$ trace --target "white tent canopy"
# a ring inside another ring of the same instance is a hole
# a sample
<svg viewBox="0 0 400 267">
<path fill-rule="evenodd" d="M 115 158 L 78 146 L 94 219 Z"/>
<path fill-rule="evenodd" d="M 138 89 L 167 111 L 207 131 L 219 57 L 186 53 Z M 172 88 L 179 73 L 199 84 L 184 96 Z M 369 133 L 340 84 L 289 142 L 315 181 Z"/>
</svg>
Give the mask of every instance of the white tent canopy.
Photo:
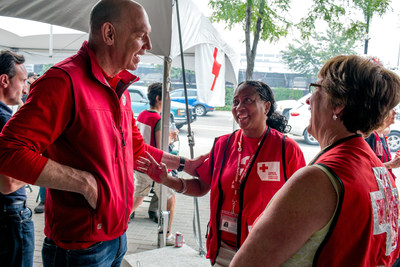
<svg viewBox="0 0 400 267">
<path fill-rule="evenodd" d="M 87 37 L 90 10 L 97 0 L 71 0 L 67 1 L 61 0 L 2 0 L 0 7 L 0 16 L 5 16 L 25 19 L 42 22 L 82 31 L 82 34 L 53 34 L 53 55 L 49 57 L 49 35 L 38 35 L 21 37 L 12 33 L 12 25 L 0 26 L 0 47 L 11 48 L 28 55 L 26 60 L 31 63 L 54 63 L 67 56 L 76 52 Z M 195 47 L 202 44 L 207 44 L 215 46 L 225 53 L 226 70 L 225 75 L 226 81 L 236 84 L 238 76 L 239 62 L 239 56 L 221 37 L 207 18 L 203 16 L 194 3 L 190 0 L 179 0 L 183 49 L 187 63 L 187 69 L 194 69 L 194 61 Z M 174 1 L 170 0 L 137 0 L 143 5 L 147 12 L 152 26 L 151 39 L 153 48 L 150 53 L 157 56 L 171 58 L 173 66 L 180 65 L 179 61 L 180 51 Z M 152 57 L 142 57 L 142 62 L 160 63 L 164 59 L 156 59 Z"/>
<path fill-rule="evenodd" d="M 150 36 L 153 48 L 150 53 L 158 58 L 158 62 L 154 58 L 141 56 L 142 62 L 162 63 L 164 64 L 163 98 L 162 139 L 162 148 L 167 151 L 168 142 L 169 120 L 169 70 L 172 65 L 179 65 L 180 61 L 175 59 L 181 54 L 180 49 L 179 34 L 177 24 L 176 6 L 179 2 L 179 10 L 183 52 L 186 58 L 191 58 L 185 62 L 185 68 L 196 69 L 196 76 L 201 72 L 200 78 L 196 77 L 196 81 L 203 80 L 197 84 L 200 100 L 215 100 L 218 96 L 224 103 L 225 87 L 225 80 L 237 85 L 239 62 L 239 55 L 223 41 L 208 19 L 203 16 L 192 0 L 168 0 L 137 0 L 147 11 L 152 29 Z M 43 63 L 55 63 L 75 52 L 79 49 L 83 40 L 87 39 L 88 35 L 89 15 L 92 7 L 97 0 L 2 0 L 0 6 L 0 16 L 12 17 L 42 22 L 82 31 L 82 34 L 59 35 L 50 35 L 53 41 L 49 43 L 49 35 L 21 37 L 11 33 L 12 25 L 7 25 L 6 29 L 0 30 L 0 47 L 10 48 L 26 55 L 28 61 L 34 62 L 39 59 Z M 165 187 L 159 196 L 161 200 L 161 209 L 166 210 L 166 192 Z M 166 225 L 164 223 L 162 234 L 161 245 L 165 244 Z M 49 56 L 46 52 L 47 48 L 55 52 Z M 213 94 L 214 97 L 210 97 L 205 94 Z M 191 134 L 190 125 L 187 131 Z M 197 202 L 195 198 L 195 205 L 197 210 Z M 200 242 L 200 251 L 202 251 L 202 246 Z"/>
</svg>

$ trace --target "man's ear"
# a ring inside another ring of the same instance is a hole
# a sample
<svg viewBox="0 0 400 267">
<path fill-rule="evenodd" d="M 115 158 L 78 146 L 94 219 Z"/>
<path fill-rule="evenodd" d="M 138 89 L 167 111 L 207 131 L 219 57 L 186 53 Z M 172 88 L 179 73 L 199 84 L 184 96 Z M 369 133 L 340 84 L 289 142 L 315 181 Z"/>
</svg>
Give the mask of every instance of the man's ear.
<svg viewBox="0 0 400 267">
<path fill-rule="evenodd" d="M 10 82 L 9 76 L 7 74 L 3 74 L 1 75 L 0 76 L 0 87 L 3 88 L 7 88 L 9 86 Z"/>
<path fill-rule="evenodd" d="M 101 28 L 101 32 L 103 41 L 108 45 L 113 45 L 115 40 L 115 32 L 116 34 L 115 27 L 109 22 L 107 22 L 103 24 Z"/>
</svg>

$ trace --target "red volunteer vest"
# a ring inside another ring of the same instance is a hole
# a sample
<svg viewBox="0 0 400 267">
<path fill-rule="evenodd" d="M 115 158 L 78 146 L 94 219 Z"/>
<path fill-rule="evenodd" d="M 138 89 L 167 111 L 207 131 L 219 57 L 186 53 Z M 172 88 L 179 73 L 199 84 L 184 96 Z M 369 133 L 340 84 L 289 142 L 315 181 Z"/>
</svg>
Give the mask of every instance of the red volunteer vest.
<svg viewBox="0 0 400 267">
<path fill-rule="evenodd" d="M 305 164 L 304 158 L 298 145 L 293 141 L 289 139 L 283 142 L 284 135 L 269 127 L 260 144 L 261 148 L 247 174 L 243 180 L 240 187 L 238 223 L 237 228 L 237 250 L 247 237 L 249 232 L 249 227 L 253 225 L 255 219 L 259 216 L 275 193 L 283 186 L 285 182 L 299 167 L 303 167 Z M 237 164 L 237 144 L 240 137 L 241 129 L 229 135 L 222 136 L 216 139 L 210 156 L 211 164 L 213 166 L 211 177 L 210 214 L 209 229 L 207 237 L 207 258 L 210 258 L 212 264 L 214 264 L 221 244 L 221 231 L 219 230 L 222 201 L 232 201 L 230 200 L 224 200 L 224 194 L 221 188 L 221 181 L 220 180 L 225 168 L 234 168 Z M 265 181 L 265 175 L 267 175 L 266 165 L 273 162 L 279 164 L 279 181 Z M 286 156 L 282 152 L 290 150 L 298 151 L 297 155 L 302 155 L 297 159 L 290 159 L 298 162 L 296 168 L 287 165 L 289 161 Z M 263 177 L 264 181 L 260 178 Z"/>
<path fill-rule="evenodd" d="M 314 266 L 391 266 L 399 253 L 398 244 L 398 221 L 399 217 L 398 192 L 393 178 L 388 174 L 387 170 L 368 145 L 360 136 L 353 136 L 341 140 L 322 152 L 311 164 L 320 164 L 327 167 L 341 185 L 341 193 L 338 209 L 327 236 L 317 251 L 314 260 Z"/>
<path fill-rule="evenodd" d="M 96 176 L 98 185 L 98 196 L 97 209 L 93 210 L 82 195 L 69 192 L 50 189 L 46 197 L 46 217 L 45 232 L 46 236 L 54 240 L 67 241 L 97 242 L 111 240 L 120 236 L 126 231 L 129 214 L 132 208 L 134 187 L 133 176 L 133 164 L 132 135 L 133 115 L 131 110 L 129 93 L 125 90 L 136 77 L 125 71 L 120 74 L 122 78 L 116 91 L 108 86 L 101 71 L 98 66 L 89 55 L 89 51 L 86 41 L 77 54 L 57 64 L 52 68 L 59 68 L 68 74 L 71 79 L 75 110 L 69 126 L 57 140 L 49 146 L 46 152 L 47 156 L 57 162 L 78 169 L 87 171 Z M 130 78 L 130 82 L 123 83 Z"/>
<path fill-rule="evenodd" d="M 140 128 L 141 133 L 143 136 L 145 141 L 150 139 L 150 145 L 154 147 L 156 147 L 155 135 L 155 131 L 154 130 L 157 123 L 161 118 L 160 114 L 156 112 L 152 112 L 147 110 L 145 110 L 141 112 L 137 118 L 137 122 L 143 124 L 144 124 L 143 127 L 138 125 L 139 130 Z M 145 130 L 143 130 L 144 125 L 146 125 L 151 129 L 150 133 L 146 133 L 150 135 L 151 136 L 145 136 Z"/>
</svg>

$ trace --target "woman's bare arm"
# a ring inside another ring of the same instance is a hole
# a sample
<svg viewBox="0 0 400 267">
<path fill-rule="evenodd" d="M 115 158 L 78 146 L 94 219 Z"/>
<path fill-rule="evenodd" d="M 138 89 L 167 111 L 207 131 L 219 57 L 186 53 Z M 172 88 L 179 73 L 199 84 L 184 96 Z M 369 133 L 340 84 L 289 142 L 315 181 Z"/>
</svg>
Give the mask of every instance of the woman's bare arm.
<svg viewBox="0 0 400 267">
<path fill-rule="evenodd" d="M 269 206 L 254 227 L 233 260 L 230 266 L 236 267 L 249 266 L 280 266 L 292 256 L 295 252 L 299 250 L 312 234 L 323 228 L 330 220 L 335 210 L 337 197 L 336 192 L 331 182 L 326 174 L 321 170 L 313 166 L 300 169 L 289 180 L 274 197 Z"/>
</svg>

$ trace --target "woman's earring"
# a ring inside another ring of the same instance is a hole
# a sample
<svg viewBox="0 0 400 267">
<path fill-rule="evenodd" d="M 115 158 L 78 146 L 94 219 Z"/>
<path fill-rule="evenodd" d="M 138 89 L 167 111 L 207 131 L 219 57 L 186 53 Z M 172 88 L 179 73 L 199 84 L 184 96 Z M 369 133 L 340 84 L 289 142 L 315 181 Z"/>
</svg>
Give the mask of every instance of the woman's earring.
<svg viewBox="0 0 400 267">
<path fill-rule="evenodd" d="M 337 116 L 336 114 L 333 114 L 332 118 L 334 118 L 332 119 L 336 121 L 338 117 Z"/>
</svg>

